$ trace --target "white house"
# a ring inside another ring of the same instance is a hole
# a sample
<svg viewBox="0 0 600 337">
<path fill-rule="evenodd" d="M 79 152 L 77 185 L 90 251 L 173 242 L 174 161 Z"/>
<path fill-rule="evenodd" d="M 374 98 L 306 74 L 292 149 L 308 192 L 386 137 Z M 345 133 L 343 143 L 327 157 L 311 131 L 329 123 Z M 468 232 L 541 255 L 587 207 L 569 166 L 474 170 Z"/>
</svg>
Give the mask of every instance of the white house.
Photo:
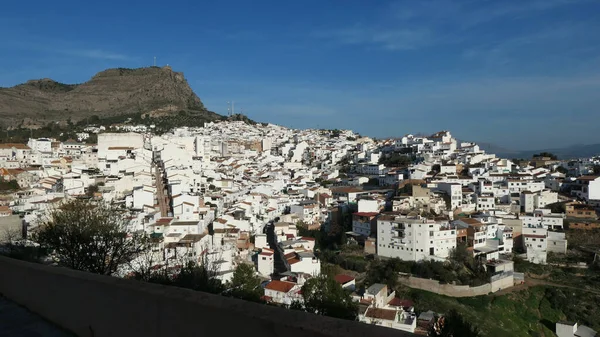
<svg viewBox="0 0 600 337">
<path fill-rule="evenodd" d="M 549 209 L 536 209 L 532 215 L 523 215 L 519 217 L 522 221 L 524 227 L 539 228 L 552 229 L 557 230 L 563 228 L 563 223 L 565 215 L 561 213 L 551 213 Z"/>
<path fill-rule="evenodd" d="M 533 228 L 523 227 L 522 232 L 523 242 L 526 250 L 527 256 L 527 261 L 538 264 L 546 264 L 547 253 L 548 235 L 548 230 L 543 228 Z"/>
<path fill-rule="evenodd" d="M 257 269 L 258 273 L 265 277 L 269 277 L 274 271 L 274 251 L 267 248 L 263 248 L 257 257 Z"/>
<path fill-rule="evenodd" d="M 437 184 L 437 189 L 441 191 L 445 192 L 450 199 L 450 204 L 451 210 L 457 209 L 457 208 L 461 207 L 462 203 L 463 196 L 462 191 L 462 185 L 457 183 L 451 183 L 441 182 Z"/>
<path fill-rule="evenodd" d="M 289 305 L 294 301 L 301 301 L 302 297 L 300 293 L 301 286 L 295 283 L 286 281 L 273 280 L 266 285 L 264 291 L 264 297 L 268 302 L 272 302 L 280 304 Z"/>
<path fill-rule="evenodd" d="M 584 325 L 579 325 L 575 322 L 560 321 L 556 323 L 556 327 L 555 330 L 557 337 L 595 337 L 599 334 L 596 331 Z"/>
<path fill-rule="evenodd" d="M 377 255 L 387 257 L 397 257 L 403 260 L 410 261 L 416 261 L 424 259 L 443 259 L 448 257 L 450 250 L 456 247 L 456 229 L 445 222 L 438 222 L 418 217 L 395 217 L 386 215 L 378 218 L 377 225 Z"/>
<path fill-rule="evenodd" d="M 321 269 L 321 264 L 319 259 L 311 252 L 301 252 L 295 253 L 285 254 L 285 258 L 287 261 L 287 263 L 290 267 L 290 271 L 296 273 L 303 273 L 314 276 L 320 275 Z"/>
</svg>

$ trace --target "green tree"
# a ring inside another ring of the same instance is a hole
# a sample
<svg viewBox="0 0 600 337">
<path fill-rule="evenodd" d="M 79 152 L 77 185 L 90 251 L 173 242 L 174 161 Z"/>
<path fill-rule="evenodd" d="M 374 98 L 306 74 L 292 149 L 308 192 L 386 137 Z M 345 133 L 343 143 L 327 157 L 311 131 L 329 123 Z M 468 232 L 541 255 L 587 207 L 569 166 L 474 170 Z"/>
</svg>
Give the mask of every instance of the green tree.
<svg viewBox="0 0 600 337">
<path fill-rule="evenodd" d="M 208 261 L 203 262 L 199 265 L 192 261 L 183 266 L 175 276 L 171 278 L 158 276 L 156 279 L 151 279 L 152 282 L 175 286 L 194 290 L 207 292 L 215 294 L 220 294 L 223 290 L 223 286 L 221 282 L 217 277 L 216 266 Z"/>
<path fill-rule="evenodd" d="M 379 260 L 374 260 L 369 267 L 367 273 L 366 282 L 369 286 L 375 283 L 382 283 L 387 285 L 389 289 L 397 289 L 399 284 L 398 282 L 399 272 L 405 272 L 409 273 L 411 272 L 409 264 L 397 258 L 393 258 L 385 261 Z"/>
<path fill-rule="evenodd" d="M 432 326 L 429 333 L 429 336 L 444 337 L 477 337 L 481 336 L 479 330 L 461 316 L 456 310 L 452 309 L 444 316 L 439 318 Z"/>
<path fill-rule="evenodd" d="M 565 213 L 566 211 L 566 206 L 564 202 L 558 202 L 550 204 L 549 204 L 544 207 L 550 209 L 552 213 Z"/>
<path fill-rule="evenodd" d="M 241 263 L 235 270 L 231 282 L 227 285 L 227 289 L 226 293 L 234 297 L 250 301 L 259 302 L 262 294 L 260 283 L 260 279 L 256 276 L 254 268 L 252 265 Z"/>
<path fill-rule="evenodd" d="M 148 250 L 148 240 L 144 234 L 133 233 L 129 234 L 126 229 L 127 222 L 126 217 L 117 210 L 104 203 L 94 203 L 78 199 L 68 202 L 52 211 L 33 236 L 34 241 L 54 252 L 59 264 L 70 268 L 99 274 L 114 275 L 120 267 L 128 263 L 142 253 Z"/>
<path fill-rule="evenodd" d="M 534 154 L 533 157 L 534 158 L 548 157 L 549 158 L 552 160 L 556 160 L 559 158 L 556 155 L 548 152 L 542 152 L 538 154 Z"/>
<path fill-rule="evenodd" d="M 349 293 L 345 291 L 335 279 L 326 275 L 322 275 L 308 279 L 302 287 L 302 294 L 304 301 L 304 307 L 306 311 L 317 314 L 350 320 L 356 320 L 357 316 L 357 305 L 352 299 Z"/>
<path fill-rule="evenodd" d="M 464 264 L 470 263 L 472 259 L 472 253 L 469 252 L 467 248 L 467 244 L 465 243 L 461 243 L 457 244 L 456 248 L 451 249 L 450 253 L 449 254 L 449 260 L 457 263 Z"/>
<path fill-rule="evenodd" d="M 0 178 L 0 191 L 7 191 L 14 190 L 18 190 L 21 188 L 16 180 L 5 181 L 7 180 L 1 180 Z"/>
<path fill-rule="evenodd" d="M 562 166 L 558 166 L 556 169 L 557 172 L 564 174 L 568 174 L 568 169 Z"/>
<path fill-rule="evenodd" d="M 92 184 L 88 186 L 86 190 L 86 195 L 91 198 L 95 196 L 93 195 L 99 191 L 99 186 L 95 184 Z"/>
</svg>

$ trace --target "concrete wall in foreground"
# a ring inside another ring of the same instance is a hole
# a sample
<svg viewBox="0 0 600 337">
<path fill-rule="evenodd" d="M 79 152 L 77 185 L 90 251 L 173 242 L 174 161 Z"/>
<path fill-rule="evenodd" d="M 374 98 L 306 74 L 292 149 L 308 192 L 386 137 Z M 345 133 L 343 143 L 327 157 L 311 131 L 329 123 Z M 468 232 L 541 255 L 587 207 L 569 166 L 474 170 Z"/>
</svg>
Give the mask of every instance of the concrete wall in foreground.
<svg viewBox="0 0 600 337">
<path fill-rule="evenodd" d="M 280 336 L 290 337 L 337 336 L 351 337 L 356 336 L 416 336 L 410 333 L 354 322 L 341 320 L 295 311 L 189 290 L 109 277 L 60 268 L 29 263 L 0 256 L 0 294 L 79 336 L 96 337 L 142 336 L 147 337 L 172 336 L 207 336 L 214 333 L 223 336 L 259 336 L 263 337 Z"/>
</svg>

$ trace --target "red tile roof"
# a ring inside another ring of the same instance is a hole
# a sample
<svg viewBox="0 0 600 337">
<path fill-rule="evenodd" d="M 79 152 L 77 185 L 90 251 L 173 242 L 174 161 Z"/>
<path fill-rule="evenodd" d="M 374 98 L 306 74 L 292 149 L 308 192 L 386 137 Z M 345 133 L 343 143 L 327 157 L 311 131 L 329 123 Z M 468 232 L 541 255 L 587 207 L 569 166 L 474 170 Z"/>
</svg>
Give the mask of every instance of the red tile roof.
<svg viewBox="0 0 600 337">
<path fill-rule="evenodd" d="M 0 145 L 0 149 L 9 149 L 14 147 L 16 149 L 30 150 L 31 148 L 28 146 L 24 144 L 18 143 L 1 143 Z"/>
<path fill-rule="evenodd" d="M 388 305 L 393 306 L 406 308 L 415 306 L 414 305 L 414 304 L 411 300 L 396 298 L 398 297 L 394 297 L 388 304 Z"/>
<path fill-rule="evenodd" d="M 108 147 L 108 150 L 132 150 L 135 148 L 133 147 L 116 146 L 114 147 Z"/>
<path fill-rule="evenodd" d="M 396 318 L 397 313 L 396 310 L 385 309 L 375 308 L 371 308 L 366 312 L 365 316 L 371 318 L 381 319 L 394 321 Z"/>
<path fill-rule="evenodd" d="M 265 289 L 267 289 L 275 291 L 287 293 L 288 292 L 296 285 L 295 283 L 283 281 L 274 280 L 272 281 L 266 285 Z"/>
<path fill-rule="evenodd" d="M 347 275 L 339 274 L 334 277 L 335 281 L 343 285 L 354 280 L 355 280 L 355 278 Z"/>
<path fill-rule="evenodd" d="M 353 215 L 365 217 L 369 217 L 378 215 L 380 213 L 376 212 L 354 212 Z"/>
</svg>

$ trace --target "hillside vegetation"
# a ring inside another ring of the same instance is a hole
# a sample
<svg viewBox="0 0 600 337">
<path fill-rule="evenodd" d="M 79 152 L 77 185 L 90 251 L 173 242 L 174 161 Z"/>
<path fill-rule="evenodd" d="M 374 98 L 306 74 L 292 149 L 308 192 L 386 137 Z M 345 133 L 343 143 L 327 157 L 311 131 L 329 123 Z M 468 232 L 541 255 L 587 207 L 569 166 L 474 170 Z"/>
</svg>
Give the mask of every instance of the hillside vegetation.
<svg viewBox="0 0 600 337">
<path fill-rule="evenodd" d="M 453 298 L 418 290 L 409 290 L 407 295 L 415 301 L 416 311 L 424 311 L 432 309 L 439 312 L 448 312 L 453 309 L 458 311 L 465 319 L 481 330 L 482 335 L 491 337 L 502 336 L 520 337 L 543 336 L 547 337 L 554 336 L 555 323 L 560 320 L 576 321 L 600 331 L 600 324 L 597 318 L 600 314 L 600 295 L 578 290 L 541 286 L 537 286 L 516 292 L 498 296 L 493 295 L 463 298 Z"/>
</svg>

